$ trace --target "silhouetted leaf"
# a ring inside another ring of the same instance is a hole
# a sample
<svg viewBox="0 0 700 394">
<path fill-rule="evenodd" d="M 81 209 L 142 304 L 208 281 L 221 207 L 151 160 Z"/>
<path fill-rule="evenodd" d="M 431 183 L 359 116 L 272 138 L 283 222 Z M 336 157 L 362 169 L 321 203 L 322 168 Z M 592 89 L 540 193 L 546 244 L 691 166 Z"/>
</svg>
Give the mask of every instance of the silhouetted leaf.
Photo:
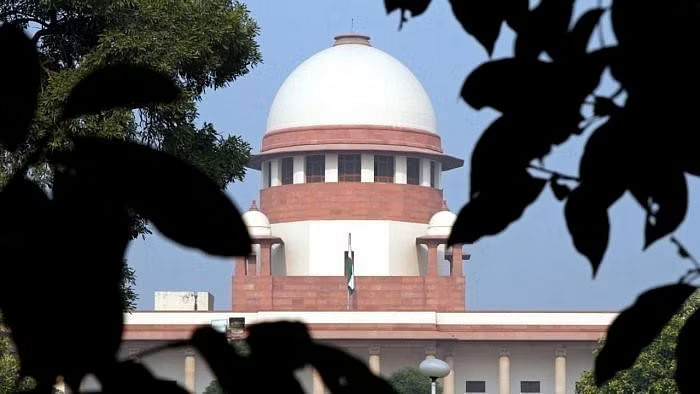
<svg viewBox="0 0 700 394">
<path fill-rule="evenodd" d="M 571 189 L 567 185 L 559 183 L 559 178 L 553 177 L 550 181 L 550 187 L 554 195 L 557 200 L 562 201 L 566 199 L 569 195 L 571 193 Z"/>
<path fill-rule="evenodd" d="M 254 367 L 243 358 L 239 356 L 233 347 L 229 345 L 225 334 L 216 331 L 211 327 L 206 326 L 197 329 L 193 334 L 190 340 L 191 345 L 202 355 L 219 384 L 227 393 L 242 393 L 255 392 L 258 387 L 255 381 L 257 372 Z"/>
<path fill-rule="evenodd" d="M 428 7 L 431 1 L 432 0 L 385 0 L 385 8 L 387 13 L 390 13 L 398 9 L 403 10 L 401 11 L 407 10 L 411 12 L 411 16 L 414 17 L 419 15 L 423 13 Z"/>
<path fill-rule="evenodd" d="M 38 94 L 40 83 L 40 67 L 35 46 L 22 30 L 6 22 L 0 28 L 0 51 L 2 55 L 0 62 L 0 143 L 12 152 L 27 140 L 30 124 L 37 106 Z"/>
<path fill-rule="evenodd" d="M 607 248 L 610 227 L 607 210 L 607 206 L 597 202 L 593 191 L 583 183 L 571 192 L 566 202 L 564 213 L 568 229 L 573 241 L 575 248 L 588 259 L 592 267 L 593 272 L 593 276 L 595 276 Z"/>
<path fill-rule="evenodd" d="M 114 198 L 120 198 L 130 207 L 153 223 L 164 235 L 186 246 L 198 248 L 207 253 L 223 256 L 247 255 L 250 250 L 250 240 L 245 226 L 237 210 L 224 192 L 210 179 L 196 168 L 173 156 L 139 144 L 121 141 L 86 138 L 75 139 L 76 150 L 56 156 L 57 162 L 76 170 L 80 176 L 89 178 L 95 188 Z"/>
<path fill-rule="evenodd" d="M 453 12 L 455 16 L 464 28 L 466 32 L 474 36 L 477 40 L 486 50 L 490 56 L 493 52 L 494 47 L 499 35 L 502 23 L 505 21 L 516 31 L 521 28 L 529 10 L 529 2 L 526 0 L 450 0 Z"/>
<path fill-rule="evenodd" d="M 139 392 L 146 393 L 181 394 L 186 394 L 189 392 L 178 385 L 175 381 L 158 379 L 142 364 L 131 361 L 125 361 L 116 364 L 113 368 L 110 368 L 100 381 L 103 393 L 123 393 L 134 392 L 137 387 Z"/>
<path fill-rule="evenodd" d="M 688 206 L 687 186 L 685 176 L 682 171 L 664 167 L 655 167 L 641 172 L 637 175 L 638 180 L 630 185 L 630 192 L 646 210 L 647 216 L 645 227 L 645 249 L 657 240 L 675 231 L 685 218 Z"/>
<path fill-rule="evenodd" d="M 316 369 L 326 385 L 332 393 L 337 394 L 371 393 L 382 394 L 395 394 L 394 390 L 388 382 L 372 373 L 364 362 L 357 359 L 347 354 L 340 350 L 327 346 L 319 344 L 315 344 L 311 349 L 309 356 L 311 365 Z"/>
<path fill-rule="evenodd" d="M 580 55 L 586 53 L 589 41 L 605 10 L 599 8 L 595 8 L 588 11 L 582 15 L 576 23 L 572 31 L 568 35 L 566 41 L 566 49 L 568 53 L 575 55 Z"/>
<path fill-rule="evenodd" d="M 502 231 L 510 224 L 518 219 L 529 205 L 534 202 L 547 184 L 547 180 L 532 177 L 523 169 L 518 172 L 510 174 L 509 178 L 501 178 L 499 184 L 491 183 L 488 189 L 483 189 L 472 195 L 471 199 L 461 210 L 451 232 L 448 244 L 464 243 L 466 244 L 473 243 L 484 236 L 497 234 Z"/>
<path fill-rule="evenodd" d="M 688 298 L 695 292 L 696 288 L 686 284 L 679 283 L 655 288 L 647 291 L 640 295 L 632 306 L 622 311 L 608 329 L 605 345 L 596 357 L 594 373 L 596 385 L 600 386 L 613 377 L 618 372 L 631 366 L 637 358 L 640 352 L 656 338 L 663 328 Z"/>
<path fill-rule="evenodd" d="M 524 27 L 520 29 L 516 38 L 514 52 L 516 57 L 536 59 L 542 51 L 547 51 L 554 60 L 562 49 L 569 26 L 573 9 L 574 0 L 542 0 L 538 6 L 531 12 L 525 22 Z"/>
<path fill-rule="evenodd" d="M 675 379 L 681 393 L 695 393 L 700 392 L 700 385 L 697 378 L 697 355 L 700 354 L 700 310 L 696 310 L 686 321 L 684 326 L 679 332 L 676 350 L 676 355 L 677 365 L 675 373 Z"/>
<path fill-rule="evenodd" d="M 622 108 L 616 104 L 613 100 L 607 97 L 597 96 L 596 95 L 594 105 L 594 114 L 601 117 L 605 116 L 609 116 L 615 113 Z"/>
<path fill-rule="evenodd" d="M 590 192 L 589 197 L 593 200 L 593 204 L 606 209 L 622 196 L 627 189 L 628 185 L 627 179 L 629 174 L 628 161 L 620 161 L 620 154 L 629 148 L 629 137 L 621 116 L 613 116 L 608 121 L 593 132 L 586 143 L 580 163 L 580 178 Z"/>
<path fill-rule="evenodd" d="M 119 64 L 105 67 L 93 72 L 78 82 L 71 92 L 66 101 L 63 112 L 63 118 L 71 118 L 83 115 L 100 113 L 102 111 L 122 107 L 131 109 L 151 105 L 174 102 L 178 97 L 181 91 L 168 75 L 137 65 Z"/>
</svg>

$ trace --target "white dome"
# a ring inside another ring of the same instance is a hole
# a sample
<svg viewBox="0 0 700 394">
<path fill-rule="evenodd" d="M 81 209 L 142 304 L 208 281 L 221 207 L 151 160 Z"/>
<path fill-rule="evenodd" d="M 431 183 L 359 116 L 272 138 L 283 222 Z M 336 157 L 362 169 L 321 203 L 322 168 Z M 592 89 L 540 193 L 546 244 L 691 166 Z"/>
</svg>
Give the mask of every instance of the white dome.
<svg viewBox="0 0 700 394">
<path fill-rule="evenodd" d="M 431 235 L 448 236 L 450 233 L 453 225 L 456 220 L 457 216 L 453 213 L 447 210 L 443 210 L 434 214 L 431 218 L 429 222 L 429 226 L 427 231 L 427 235 Z"/>
<path fill-rule="evenodd" d="M 243 220 L 248 229 L 249 234 L 252 236 L 271 236 L 271 228 L 270 223 L 266 215 L 260 211 L 256 209 L 245 212 L 242 216 Z"/>
<path fill-rule="evenodd" d="M 307 59 L 290 74 L 277 92 L 268 116 L 267 131 L 296 127 L 340 125 L 368 125 L 412 128 L 436 133 L 436 119 L 429 97 L 420 83 L 408 68 L 391 56 L 369 45 L 368 37 L 356 35 L 336 36 L 336 45 L 322 51 Z"/>
</svg>

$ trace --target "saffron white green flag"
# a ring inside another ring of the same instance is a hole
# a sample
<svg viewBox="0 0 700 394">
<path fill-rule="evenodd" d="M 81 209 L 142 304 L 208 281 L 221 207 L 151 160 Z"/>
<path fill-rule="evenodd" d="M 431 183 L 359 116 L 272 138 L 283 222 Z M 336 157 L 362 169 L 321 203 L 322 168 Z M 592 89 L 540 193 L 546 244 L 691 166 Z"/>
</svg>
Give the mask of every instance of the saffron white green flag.
<svg viewBox="0 0 700 394">
<path fill-rule="evenodd" d="M 345 251 L 345 274 L 347 281 L 348 292 L 351 294 L 355 291 L 354 262 L 353 260 L 354 252 L 349 252 Z"/>
</svg>

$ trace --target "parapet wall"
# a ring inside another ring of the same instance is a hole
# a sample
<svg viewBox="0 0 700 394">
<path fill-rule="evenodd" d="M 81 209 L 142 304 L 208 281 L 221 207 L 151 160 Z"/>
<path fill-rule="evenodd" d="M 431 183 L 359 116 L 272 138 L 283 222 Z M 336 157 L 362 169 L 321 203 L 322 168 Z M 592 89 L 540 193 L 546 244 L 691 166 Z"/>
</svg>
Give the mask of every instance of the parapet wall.
<svg viewBox="0 0 700 394">
<path fill-rule="evenodd" d="M 284 311 L 341 311 L 347 308 L 347 290 L 345 277 L 340 276 L 233 276 L 233 311 L 249 312 L 273 310 Z M 350 302 L 350 309 L 360 311 L 424 311 L 461 312 L 465 311 L 465 279 L 462 275 L 426 277 L 422 276 L 376 276 L 356 277 L 356 286 Z"/>
</svg>

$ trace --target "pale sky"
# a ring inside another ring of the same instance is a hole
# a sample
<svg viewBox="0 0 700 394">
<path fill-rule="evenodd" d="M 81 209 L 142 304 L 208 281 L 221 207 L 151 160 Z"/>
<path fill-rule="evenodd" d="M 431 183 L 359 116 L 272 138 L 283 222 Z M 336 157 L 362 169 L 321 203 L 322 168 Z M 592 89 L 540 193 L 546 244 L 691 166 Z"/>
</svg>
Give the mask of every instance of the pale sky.
<svg viewBox="0 0 700 394">
<path fill-rule="evenodd" d="M 444 197 L 455 214 L 467 200 L 470 154 L 480 134 L 498 114 L 490 110 L 474 111 L 458 97 L 461 84 L 470 71 L 488 59 L 485 51 L 461 27 L 452 14 L 447 0 L 434 0 L 425 14 L 408 22 L 398 31 L 399 14 L 386 15 L 381 0 L 308 0 L 296 2 L 275 0 L 251 0 L 246 2 L 260 28 L 259 42 L 264 61 L 244 77 L 225 88 L 207 93 L 200 104 L 200 121 L 212 122 L 221 132 L 239 134 L 251 144 L 255 153 L 259 150 L 269 108 L 277 90 L 289 73 L 306 58 L 330 46 L 336 34 L 352 31 L 369 35 L 373 45 L 395 57 L 411 69 L 430 95 L 436 113 L 445 153 L 465 159 L 465 167 L 444 173 Z M 631 197 L 626 196 L 610 209 L 612 228 L 609 247 L 596 279 L 592 279 L 589 263 L 573 249 L 563 216 L 563 206 L 547 189 L 519 220 L 500 235 L 487 238 L 464 248 L 473 257 L 465 266 L 467 289 L 467 309 L 472 310 L 617 310 L 631 303 L 639 293 L 650 287 L 676 281 L 691 266 L 678 257 L 670 242 L 664 238 L 642 253 L 644 214 Z M 155 234 L 132 243 L 127 259 L 137 272 L 138 309 L 153 309 L 153 292 L 158 290 L 208 291 L 215 295 L 215 309 L 230 310 L 233 261 L 208 256 L 179 246 Z M 700 233 L 698 179 L 689 176 L 690 201 L 688 217 L 676 234 L 692 252 L 700 255 L 700 244 L 693 235 Z M 574 137 L 545 160 L 545 167 L 576 175 L 580 155 L 589 133 Z M 228 193 L 242 212 L 258 197 L 260 180 L 258 171 L 249 170 L 244 182 L 230 185 Z M 504 27 L 505 34 L 498 42 L 495 57 L 511 56 L 512 34 Z M 600 91 L 610 91 L 614 86 L 607 81 Z M 608 29 L 604 32 L 611 43 L 613 34 Z"/>
</svg>

